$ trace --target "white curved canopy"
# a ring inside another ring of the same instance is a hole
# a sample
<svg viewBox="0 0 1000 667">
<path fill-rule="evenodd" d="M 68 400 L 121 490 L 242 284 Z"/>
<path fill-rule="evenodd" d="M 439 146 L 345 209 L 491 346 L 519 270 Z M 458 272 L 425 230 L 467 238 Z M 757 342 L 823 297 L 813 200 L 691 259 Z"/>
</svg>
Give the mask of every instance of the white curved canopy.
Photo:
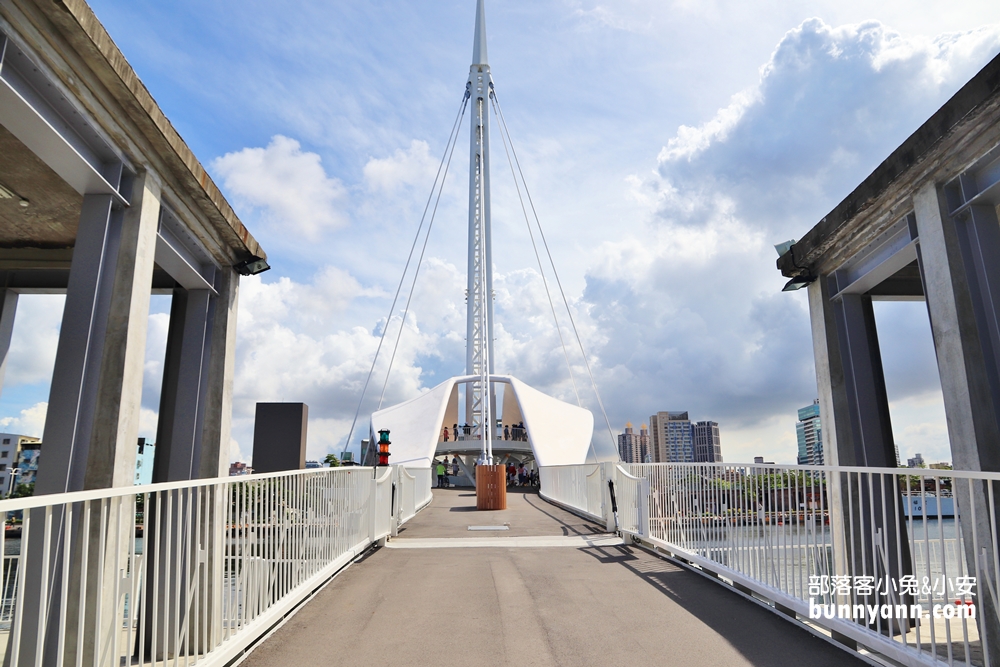
<svg viewBox="0 0 1000 667">
<path fill-rule="evenodd" d="M 517 422 L 523 420 L 529 443 L 539 466 L 580 464 L 587 461 L 593 433 L 594 420 L 591 412 L 549 396 L 511 376 L 503 375 L 490 375 L 491 382 L 509 385 L 504 392 L 504 419 L 506 424 L 511 414 L 518 414 Z M 411 467 L 429 467 L 436 451 L 442 430 L 453 417 L 453 410 L 448 410 L 459 384 L 477 381 L 479 376 L 461 376 L 448 379 L 416 398 L 376 412 L 371 416 L 371 433 L 376 434 L 383 429 L 389 429 L 391 464 L 404 464 Z M 509 404 L 507 390 L 511 391 L 514 402 Z M 494 441 L 494 448 L 502 447 L 503 441 Z"/>
</svg>

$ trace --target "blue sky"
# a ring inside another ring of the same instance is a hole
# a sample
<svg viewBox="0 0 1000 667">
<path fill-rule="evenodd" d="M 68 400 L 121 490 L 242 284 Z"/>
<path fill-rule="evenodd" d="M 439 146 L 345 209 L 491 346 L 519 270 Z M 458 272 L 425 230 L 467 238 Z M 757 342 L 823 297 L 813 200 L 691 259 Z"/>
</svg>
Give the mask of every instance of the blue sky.
<svg viewBox="0 0 1000 667">
<path fill-rule="evenodd" d="M 490 62 L 499 96 L 615 431 L 658 410 L 690 410 L 692 418 L 719 420 L 725 459 L 794 461 L 794 413 L 816 395 L 804 294 L 782 294 L 772 244 L 801 236 L 1000 49 L 1000 7 L 994 2 L 702 2 L 553 0 L 486 3 Z M 172 2 L 95 0 L 92 7 L 151 92 L 269 254 L 273 270 L 241 285 L 232 459 L 249 457 L 254 401 L 306 401 L 310 406 L 310 456 L 319 457 L 342 444 L 468 74 L 475 2 Z M 460 141 L 385 402 L 403 400 L 461 370 L 464 360 L 467 128 Z M 497 134 L 494 138 L 494 252 L 497 299 L 497 367 L 567 400 L 573 392 Z M 948 457 L 943 412 L 926 317 L 922 304 L 880 304 L 877 312 L 897 439 L 903 456 L 920 451 L 930 460 Z M 2 430 L 40 430 L 61 306 L 59 297 L 23 297 L 0 412 Z M 153 438 L 168 301 L 153 299 L 143 404 L 143 434 Z M 585 377 L 581 358 L 573 358 L 578 383 Z"/>
</svg>

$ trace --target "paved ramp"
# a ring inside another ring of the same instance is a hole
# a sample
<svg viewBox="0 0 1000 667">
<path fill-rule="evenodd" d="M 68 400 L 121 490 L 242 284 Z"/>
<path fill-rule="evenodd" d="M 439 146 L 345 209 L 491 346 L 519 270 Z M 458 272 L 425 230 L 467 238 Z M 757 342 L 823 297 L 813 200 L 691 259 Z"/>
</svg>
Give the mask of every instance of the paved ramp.
<svg viewBox="0 0 1000 667">
<path fill-rule="evenodd" d="M 476 512 L 474 494 L 461 490 L 435 490 L 434 503 L 412 520 L 393 542 L 343 572 L 245 660 L 247 667 L 334 665 L 681 665 L 838 666 L 864 663 L 723 587 L 607 535 L 597 526 L 547 503 L 533 493 L 508 493 L 508 511 Z M 507 530 L 469 531 L 468 526 L 503 527 Z"/>
</svg>

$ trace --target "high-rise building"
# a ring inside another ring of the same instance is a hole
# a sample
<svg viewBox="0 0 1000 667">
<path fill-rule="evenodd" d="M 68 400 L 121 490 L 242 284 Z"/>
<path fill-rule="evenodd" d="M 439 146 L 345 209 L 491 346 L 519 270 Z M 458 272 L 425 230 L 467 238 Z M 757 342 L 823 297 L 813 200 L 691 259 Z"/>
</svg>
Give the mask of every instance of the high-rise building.
<svg viewBox="0 0 1000 667">
<path fill-rule="evenodd" d="M 20 479 L 12 480 L 10 476 L 14 470 L 19 470 L 18 466 L 22 449 L 27 445 L 35 445 L 41 442 L 39 438 L 17 434 L 3 433 L 0 436 L 0 496 L 9 492 L 19 483 L 23 483 Z"/>
<path fill-rule="evenodd" d="M 914 457 L 907 459 L 907 467 L 912 468 L 918 468 L 924 466 L 925 462 L 921 454 L 922 453 L 916 453 Z"/>
<path fill-rule="evenodd" d="M 650 417 L 650 446 L 653 462 L 695 462 L 695 457 L 692 426 L 687 412 L 679 412 L 661 411 Z"/>
<path fill-rule="evenodd" d="M 42 442 L 36 438 L 31 442 L 22 442 L 17 460 L 17 467 L 18 471 L 14 483 L 15 487 L 22 484 L 34 484 L 37 478 L 38 464 L 40 456 Z"/>
<path fill-rule="evenodd" d="M 723 462 L 721 451 L 721 444 L 718 423 L 713 421 L 700 421 L 693 424 L 694 454 L 696 462 L 719 463 Z"/>
<path fill-rule="evenodd" d="M 819 406 L 819 402 L 817 398 L 811 405 L 798 410 L 798 421 L 796 428 L 798 447 L 798 455 L 797 459 L 799 465 L 824 465 L 824 456 Z"/>
<path fill-rule="evenodd" d="M 635 433 L 631 422 L 627 422 L 624 432 L 618 436 L 619 448 L 619 453 L 622 461 L 629 463 L 642 463 L 651 462 L 652 458 L 649 451 L 649 436 L 646 424 L 642 425 L 638 434 Z"/>
</svg>

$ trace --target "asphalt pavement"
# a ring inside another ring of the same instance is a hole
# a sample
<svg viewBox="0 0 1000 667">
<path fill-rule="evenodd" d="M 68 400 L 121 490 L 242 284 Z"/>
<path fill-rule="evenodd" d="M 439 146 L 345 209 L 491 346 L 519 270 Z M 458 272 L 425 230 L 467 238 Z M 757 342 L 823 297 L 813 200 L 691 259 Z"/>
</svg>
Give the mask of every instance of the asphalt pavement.
<svg viewBox="0 0 1000 667">
<path fill-rule="evenodd" d="M 857 658 L 716 583 L 609 535 L 601 527 L 547 503 L 531 490 L 509 492 L 507 511 L 478 512 L 472 490 L 435 489 L 433 503 L 408 523 L 398 537 L 345 570 L 246 658 L 246 667 L 365 665 L 652 665 L 816 667 L 865 664 Z M 469 530 L 471 526 L 494 530 Z"/>
</svg>

